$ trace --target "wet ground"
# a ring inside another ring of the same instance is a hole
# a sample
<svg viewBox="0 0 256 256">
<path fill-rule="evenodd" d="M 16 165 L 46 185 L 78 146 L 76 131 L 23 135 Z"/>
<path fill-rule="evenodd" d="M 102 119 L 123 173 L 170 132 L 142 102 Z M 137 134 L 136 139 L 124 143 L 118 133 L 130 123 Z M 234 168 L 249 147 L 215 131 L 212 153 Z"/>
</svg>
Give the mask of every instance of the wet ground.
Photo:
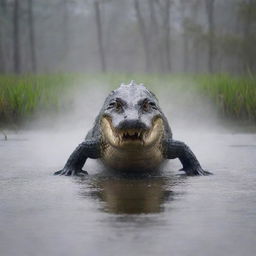
<svg viewBox="0 0 256 256">
<path fill-rule="evenodd" d="M 179 95 L 162 93 L 160 97 L 164 110 L 170 121 L 175 139 L 185 141 L 192 149 L 206 170 L 211 171 L 215 175 L 200 177 L 186 177 L 177 171 L 181 166 L 178 160 L 171 160 L 160 175 L 149 177 L 117 177 L 102 172 L 102 167 L 93 160 L 86 162 L 85 169 L 90 173 L 85 179 L 59 176 L 52 176 L 53 172 L 61 169 L 74 148 L 82 141 L 105 97 L 104 93 L 99 95 L 100 90 L 96 88 L 92 91 L 81 93 L 74 98 L 74 105 L 70 112 L 56 118 L 50 117 L 42 119 L 26 129 L 17 133 L 6 131 L 9 140 L 4 141 L 4 136 L 0 133 L 0 256 L 50 256 L 54 255 L 123 256 L 154 256 L 158 255 L 199 256 L 251 256 L 256 255 L 256 133 L 242 127 L 232 125 L 224 127 L 223 123 L 205 100 L 191 99 L 191 95 L 183 94 Z M 190 104 L 185 105 L 184 97 L 190 100 Z"/>
<path fill-rule="evenodd" d="M 256 135 L 248 133 L 181 132 L 180 130 L 176 137 L 187 142 L 195 152 L 204 167 L 214 173 L 214 176 L 200 177 L 185 177 L 176 171 L 181 167 L 178 161 L 173 161 L 165 167 L 162 174 L 152 177 L 117 177 L 101 173 L 101 167 L 92 160 L 85 164 L 90 175 L 85 179 L 68 177 L 52 176 L 53 172 L 61 168 L 69 154 L 83 136 L 84 130 L 75 131 L 61 132 L 35 132 L 29 131 L 10 134 L 8 141 L 0 141 L 1 160 L 0 183 L 0 251 L 2 256 L 55 255 L 149 255 L 209 255 L 251 256 L 256 254 Z"/>
</svg>

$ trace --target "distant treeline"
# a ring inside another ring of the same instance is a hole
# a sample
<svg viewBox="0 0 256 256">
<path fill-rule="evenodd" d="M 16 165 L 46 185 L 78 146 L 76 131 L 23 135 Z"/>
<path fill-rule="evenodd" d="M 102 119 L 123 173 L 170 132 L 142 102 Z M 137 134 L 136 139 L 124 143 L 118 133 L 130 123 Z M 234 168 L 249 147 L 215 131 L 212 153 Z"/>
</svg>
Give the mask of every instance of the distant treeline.
<svg viewBox="0 0 256 256">
<path fill-rule="evenodd" d="M 221 72 L 245 74 L 256 73 L 256 0 L 112 0 L 0 0 L 0 73 L 38 73 L 75 71 L 82 72 L 100 71 L 117 72 L 140 72 L 173 73 L 181 72 L 206 73 L 216 73 Z"/>
</svg>

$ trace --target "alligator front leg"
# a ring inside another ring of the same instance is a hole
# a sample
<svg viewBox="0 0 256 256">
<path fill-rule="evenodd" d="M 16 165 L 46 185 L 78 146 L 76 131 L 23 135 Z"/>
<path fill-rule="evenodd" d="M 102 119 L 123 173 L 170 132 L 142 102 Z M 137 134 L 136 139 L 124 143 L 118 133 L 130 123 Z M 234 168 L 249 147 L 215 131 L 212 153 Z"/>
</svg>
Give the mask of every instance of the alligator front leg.
<svg viewBox="0 0 256 256">
<path fill-rule="evenodd" d="M 208 175 L 212 173 L 203 170 L 199 162 L 194 154 L 191 150 L 185 143 L 178 141 L 170 139 L 167 139 L 164 144 L 165 152 L 165 157 L 168 159 L 172 159 L 179 158 L 180 162 L 182 163 L 183 167 L 180 171 L 184 171 L 187 175 L 191 176 L 200 175 Z"/>
<path fill-rule="evenodd" d="M 82 170 L 82 168 L 84 165 L 87 158 L 91 158 L 96 159 L 100 157 L 100 145 L 99 141 L 95 140 L 85 140 L 85 141 L 78 145 L 78 146 L 70 156 L 63 169 L 54 173 L 54 175 L 78 176 L 84 176 L 88 174 L 86 171 Z"/>
</svg>

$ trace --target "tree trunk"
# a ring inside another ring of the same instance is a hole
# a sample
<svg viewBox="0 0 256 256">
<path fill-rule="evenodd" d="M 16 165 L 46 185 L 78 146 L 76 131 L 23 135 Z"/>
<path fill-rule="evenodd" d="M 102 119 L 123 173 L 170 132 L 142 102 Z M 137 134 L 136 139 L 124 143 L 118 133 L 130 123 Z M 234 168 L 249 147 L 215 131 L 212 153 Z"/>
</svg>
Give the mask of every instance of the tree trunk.
<svg viewBox="0 0 256 256">
<path fill-rule="evenodd" d="M 139 28 L 142 38 L 143 42 L 143 46 L 145 57 L 145 71 L 148 72 L 151 70 L 151 66 L 150 49 L 148 35 L 147 36 L 146 28 L 142 15 L 140 9 L 139 1 L 138 0 L 134 0 L 134 6 L 136 14 L 136 15 L 138 22 Z"/>
<path fill-rule="evenodd" d="M 208 70 L 211 74 L 213 72 L 214 68 L 214 56 L 215 38 L 215 32 L 214 13 L 214 1 L 216 0 L 205 0 L 206 5 L 206 9 L 208 22 Z"/>
<path fill-rule="evenodd" d="M 19 6 L 19 0 L 14 0 L 13 13 L 13 55 L 14 67 L 14 71 L 16 74 L 20 74 L 21 70 L 20 59 L 20 40 L 19 21 L 19 11 L 20 13 Z"/>
<path fill-rule="evenodd" d="M 62 27 L 62 35 L 63 41 L 62 54 L 64 61 L 65 64 L 69 63 L 67 61 L 67 59 L 69 54 L 70 46 L 70 32 L 69 27 L 70 23 L 69 18 L 68 1 L 70 0 L 63 0 L 62 11 L 62 18 L 63 22 Z M 68 66 L 66 66 L 63 68 L 68 68 Z"/>
<path fill-rule="evenodd" d="M 106 71 L 105 54 L 103 45 L 102 28 L 101 15 L 100 10 L 100 6 L 98 1 L 94 1 L 95 16 L 96 20 L 97 31 L 98 39 L 98 43 L 99 51 L 101 66 L 101 71 L 104 72 Z"/>
<path fill-rule="evenodd" d="M 156 0 L 155 2 L 157 3 L 160 10 L 161 19 L 162 23 L 161 37 L 159 41 L 161 45 L 159 49 L 159 54 L 161 55 L 162 65 L 162 72 L 170 72 L 171 70 L 171 65 L 170 46 L 170 12 L 171 0 L 166 0 L 162 2 Z"/>
<path fill-rule="evenodd" d="M 200 50 L 200 46 L 199 31 L 198 31 L 194 34 L 193 41 L 193 65 L 194 69 L 193 69 L 195 73 L 198 73 L 199 71 L 199 64 Z M 196 27 L 197 25 L 198 27 L 198 13 L 200 4 L 200 0 L 195 0 L 192 6 L 192 20 Z"/>
<path fill-rule="evenodd" d="M 149 34 L 150 40 L 150 59 L 153 60 L 154 64 L 154 70 L 159 71 L 157 72 L 161 71 L 161 59 L 160 48 L 159 27 L 156 15 L 155 4 L 155 0 L 149 0 L 149 4 L 150 20 L 150 36 Z"/>
<path fill-rule="evenodd" d="M 5 60 L 6 62 L 4 50 L 5 41 L 4 30 L 5 30 L 4 25 L 5 27 L 4 21 L 6 13 L 7 8 L 6 1 L 7 0 L 1 0 L 0 11 L 0 73 L 5 73 L 6 71 L 6 65 Z"/>
<path fill-rule="evenodd" d="M 188 22 L 185 13 L 185 11 L 187 7 L 187 1 L 180 1 L 180 11 L 182 20 L 182 24 L 183 32 L 182 37 L 183 55 L 183 72 L 185 72 L 185 74 L 188 70 L 189 50 L 189 46 L 188 33 L 187 24 Z"/>
<path fill-rule="evenodd" d="M 171 64 L 170 47 L 170 10 L 171 2 L 170 0 L 166 0 L 165 5 L 164 26 L 165 24 L 165 41 L 164 39 L 165 45 L 166 63 L 167 72 L 170 72 L 171 70 Z"/>
<path fill-rule="evenodd" d="M 32 72 L 35 73 L 37 72 L 37 66 L 36 55 L 35 38 L 34 20 L 33 5 L 33 0 L 28 0 L 28 20 L 29 34 L 30 48 L 30 52 L 31 62 Z"/>
<path fill-rule="evenodd" d="M 254 52 L 255 42 L 253 43 L 254 39 L 252 34 L 253 16 L 254 15 L 253 10 L 254 12 L 253 5 L 255 0 L 248 0 L 243 4 L 245 5 L 246 13 L 244 16 L 243 36 L 243 42 L 244 40 L 243 47 L 244 65 L 243 70 L 245 73 L 248 72 L 254 72 L 254 68 L 255 58 L 254 54 L 251 53 Z"/>
</svg>

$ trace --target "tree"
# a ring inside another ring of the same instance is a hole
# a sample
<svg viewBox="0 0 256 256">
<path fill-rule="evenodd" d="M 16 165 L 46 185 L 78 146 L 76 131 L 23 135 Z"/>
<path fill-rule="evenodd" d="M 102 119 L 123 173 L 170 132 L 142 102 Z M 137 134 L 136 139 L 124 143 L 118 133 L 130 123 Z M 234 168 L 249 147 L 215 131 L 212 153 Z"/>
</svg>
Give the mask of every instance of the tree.
<svg viewBox="0 0 256 256">
<path fill-rule="evenodd" d="M 170 36 L 170 27 L 171 29 L 170 22 L 170 13 L 172 1 L 170 0 L 165 0 L 161 1 L 159 0 L 155 0 L 156 3 L 158 7 L 158 11 L 161 25 L 159 31 L 159 36 L 158 40 L 159 42 L 158 53 L 160 57 L 161 61 L 161 71 L 164 72 L 170 72 L 171 70 L 171 57 Z"/>
<path fill-rule="evenodd" d="M 186 15 L 185 11 L 187 6 L 188 2 L 187 0 L 180 0 L 180 10 L 182 21 L 183 35 L 182 33 L 183 49 L 183 72 L 187 72 L 188 71 L 189 57 L 189 46 L 188 29 L 190 21 Z"/>
<path fill-rule="evenodd" d="M 213 72 L 214 66 L 213 68 L 214 62 L 214 51 L 215 31 L 214 12 L 214 1 L 216 0 L 205 0 L 207 17 L 208 25 L 208 70 L 211 74 Z"/>
<path fill-rule="evenodd" d="M 137 19 L 138 23 L 139 30 L 142 37 L 144 54 L 145 56 L 145 69 L 147 73 L 153 70 L 153 64 L 158 67 L 158 70 L 162 72 L 170 72 L 171 70 L 170 42 L 170 9 L 172 1 L 170 0 L 159 1 L 157 0 L 148 0 L 149 13 L 148 18 L 145 14 L 144 18 L 141 11 L 141 6 L 138 0 L 134 0 L 134 6 Z M 149 20 L 146 19 L 149 18 Z"/>
<path fill-rule="evenodd" d="M 169 72 L 171 71 L 171 67 L 170 44 L 170 12 L 171 0 L 165 0 L 165 5 L 163 10 L 164 14 L 163 16 L 164 34 L 164 44 L 165 48 L 166 64 L 166 71 Z"/>
<path fill-rule="evenodd" d="M 35 38 L 34 20 L 33 4 L 33 0 L 28 0 L 28 20 L 29 34 L 30 50 L 30 54 L 31 62 L 32 72 L 35 73 L 37 72 L 37 66 L 36 55 Z"/>
<path fill-rule="evenodd" d="M 19 19 L 20 9 L 19 0 L 14 0 L 13 13 L 13 55 L 14 67 L 14 71 L 16 74 L 20 74 L 21 70 L 20 59 L 20 34 Z"/>
<path fill-rule="evenodd" d="M 138 0 L 134 0 L 134 6 L 137 19 L 140 32 L 141 36 L 142 36 L 143 46 L 145 57 L 145 71 L 148 72 L 151 70 L 151 64 L 150 51 L 149 38 L 147 32 L 145 23 L 140 9 L 140 5 Z"/>
<path fill-rule="evenodd" d="M 191 20 L 192 18 L 192 23 L 193 29 L 192 27 L 193 35 L 193 45 L 194 55 L 193 62 L 194 72 L 196 72 L 196 74 L 199 70 L 199 66 L 200 46 L 200 38 L 202 35 L 202 29 L 200 25 L 198 23 L 198 12 L 200 4 L 200 0 L 195 0 L 193 4 L 192 2 L 192 15 Z"/>
<path fill-rule="evenodd" d="M 0 73 L 5 73 L 6 71 L 5 55 L 4 50 L 5 46 L 4 33 L 5 27 L 4 29 L 5 23 L 5 16 L 7 9 L 7 4 L 6 0 L 1 0 L 0 11 Z"/>
<path fill-rule="evenodd" d="M 243 66 L 244 72 L 252 72 L 256 71 L 256 59 L 255 61 L 256 51 L 255 49 L 256 41 L 255 29 L 256 25 L 256 1 L 254 0 L 243 0 L 245 1 L 241 1 L 239 8 L 239 14 L 242 20 L 243 26 L 243 33 L 242 48 L 242 52 Z"/>
<path fill-rule="evenodd" d="M 96 0 L 94 2 L 94 4 L 95 14 L 97 30 L 98 40 L 99 53 L 100 57 L 101 67 L 101 71 L 104 72 L 106 71 L 105 54 L 103 44 L 102 27 L 101 17 L 100 6 L 99 2 Z"/>
<path fill-rule="evenodd" d="M 154 62 L 155 66 L 157 67 L 157 71 L 161 71 L 161 62 L 162 62 L 161 58 L 161 54 L 159 54 L 160 48 L 160 41 L 159 24 L 157 19 L 156 10 L 156 5 L 155 7 L 156 1 L 154 0 L 149 0 L 148 5 L 149 3 L 150 27 L 150 41 L 149 39 L 150 47 L 150 59 L 155 61 Z"/>
</svg>

